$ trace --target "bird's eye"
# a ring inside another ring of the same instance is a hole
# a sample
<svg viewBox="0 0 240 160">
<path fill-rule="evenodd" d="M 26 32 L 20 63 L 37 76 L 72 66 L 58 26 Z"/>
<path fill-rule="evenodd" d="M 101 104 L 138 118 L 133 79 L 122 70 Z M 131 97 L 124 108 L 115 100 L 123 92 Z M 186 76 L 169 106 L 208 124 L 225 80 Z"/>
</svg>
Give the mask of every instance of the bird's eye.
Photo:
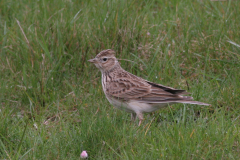
<svg viewBox="0 0 240 160">
<path fill-rule="evenodd" d="M 107 58 L 104 58 L 101 60 L 106 61 L 107 61 Z"/>
</svg>

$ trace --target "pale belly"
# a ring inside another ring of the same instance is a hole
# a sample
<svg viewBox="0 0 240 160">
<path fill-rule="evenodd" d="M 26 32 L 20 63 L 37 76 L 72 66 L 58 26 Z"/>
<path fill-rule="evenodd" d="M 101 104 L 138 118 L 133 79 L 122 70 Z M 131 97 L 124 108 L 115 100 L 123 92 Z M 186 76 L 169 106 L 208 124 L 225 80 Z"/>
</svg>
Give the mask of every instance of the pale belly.
<svg viewBox="0 0 240 160">
<path fill-rule="evenodd" d="M 123 102 L 122 101 L 111 98 L 109 98 L 107 97 L 108 100 L 112 105 L 121 110 L 123 110 L 127 112 L 134 113 L 143 113 L 152 112 L 158 110 L 158 109 L 166 107 L 169 104 L 164 103 L 160 104 L 150 104 L 138 102 L 137 101 Z"/>
<path fill-rule="evenodd" d="M 108 100 L 112 105 L 118 109 L 123 110 L 127 112 L 134 113 L 134 111 L 130 108 L 129 107 L 127 103 L 121 101 L 111 98 L 109 98 L 106 96 Z"/>
</svg>

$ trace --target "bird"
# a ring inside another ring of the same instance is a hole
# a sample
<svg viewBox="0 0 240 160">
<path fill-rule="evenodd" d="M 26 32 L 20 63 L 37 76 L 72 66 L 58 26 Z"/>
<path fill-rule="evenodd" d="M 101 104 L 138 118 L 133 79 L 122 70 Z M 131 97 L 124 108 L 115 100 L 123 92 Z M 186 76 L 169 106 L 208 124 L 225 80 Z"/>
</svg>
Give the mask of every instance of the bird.
<svg viewBox="0 0 240 160">
<path fill-rule="evenodd" d="M 138 116 L 139 121 L 138 126 L 140 126 L 144 118 L 143 113 L 153 112 L 159 109 L 175 103 L 182 103 L 208 106 L 211 105 L 206 103 L 195 101 L 193 101 L 193 97 L 189 96 L 182 96 L 186 94 L 191 94 L 184 90 L 176 89 L 170 87 L 155 83 L 149 81 L 130 73 L 123 69 L 115 56 L 115 51 L 111 49 L 106 49 L 97 54 L 95 58 L 87 60 L 92 63 L 100 70 L 102 75 L 101 79 L 103 91 L 106 97 L 111 104 L 117 108 L 125 111 L 131 113 L 131 118 L 134 122 Z"/>
</svg>

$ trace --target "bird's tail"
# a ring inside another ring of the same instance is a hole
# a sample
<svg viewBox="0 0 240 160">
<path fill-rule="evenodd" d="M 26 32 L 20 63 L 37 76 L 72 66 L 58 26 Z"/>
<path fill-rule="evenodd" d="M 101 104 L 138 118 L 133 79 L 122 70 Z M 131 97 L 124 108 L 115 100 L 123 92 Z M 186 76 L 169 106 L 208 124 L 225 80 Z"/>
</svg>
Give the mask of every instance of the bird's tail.
<svg viewBox="0 0 240 160">
<path fill-rule="evenodd" d="M 185 101 L 183 100 L 178 102 L 181 103 L 192 104 L 203 105 L 207 106 L 211 105 L 206 103 L 195 101 Z"/>
<path fill-rule="evenodd" d="M 202 105 L 209 106 L 210 104 L 205 103 L 197 101 L 192 101 L 193 99 L 193 97 L 189 96 L 181 96 L 182 100 L 179 101 L 179 103 L 193 104 Z"/>
</svg>

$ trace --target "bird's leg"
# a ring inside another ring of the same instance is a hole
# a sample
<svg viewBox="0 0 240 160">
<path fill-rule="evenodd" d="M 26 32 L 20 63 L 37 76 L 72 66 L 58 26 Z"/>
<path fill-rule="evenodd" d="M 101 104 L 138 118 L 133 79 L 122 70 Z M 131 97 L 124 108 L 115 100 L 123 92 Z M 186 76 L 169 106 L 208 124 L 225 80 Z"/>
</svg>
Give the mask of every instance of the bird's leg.
<svg viewBox="0 0 240 160">
<path fill-rule="evenodd" d="M 131 120 L 134 122 L 136 119 L 136 113 L 131 113 Z"/>
<path fill-rule="evenodd" d="M 137 113 L 138 119 L 139 117 L 139 122 L 138 126 L 140 126 L 142 122 L 143 118 L 143 114 L 141 113 Z"/>
</svg>

